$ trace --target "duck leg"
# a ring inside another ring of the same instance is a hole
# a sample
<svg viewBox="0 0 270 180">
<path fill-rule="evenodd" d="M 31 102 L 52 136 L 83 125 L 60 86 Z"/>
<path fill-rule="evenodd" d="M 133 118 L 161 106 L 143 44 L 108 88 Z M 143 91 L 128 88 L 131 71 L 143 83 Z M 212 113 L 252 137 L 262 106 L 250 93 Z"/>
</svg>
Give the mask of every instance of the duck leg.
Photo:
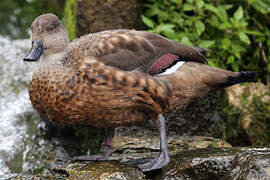
<svg viewBox="0 0 270 180">
<path fill-rule="evenodd" d="M 112 146 L 112 141 L 114 136 L 114 132 L 115 128 L 106 128 L 105 131 L 105 135 L 101 146 L 100 153 L 100 154 L 93 155 L 87 156 L 81 156 L 73 157 L 72 160 L 75 161 L 103 161 L 108 160 L 109 157 L 113 151 Z"/>
<path fill-rule="evenodd" d="M 170 161 L 170 160 L 167 147 L 166 138 L 165 120 L 164 116 L 161 114 L 160 114 L 157 119 L 156 122 L 156 126 L 158 127 L 160 135 L 160 153 L 157 157 L 150 161 L 144 164 L 139 165 L 140 170 L 146 172 L 144 171 L 149 171 L 162 168 L 163 167 L 167 165 Z"/>
</svg>

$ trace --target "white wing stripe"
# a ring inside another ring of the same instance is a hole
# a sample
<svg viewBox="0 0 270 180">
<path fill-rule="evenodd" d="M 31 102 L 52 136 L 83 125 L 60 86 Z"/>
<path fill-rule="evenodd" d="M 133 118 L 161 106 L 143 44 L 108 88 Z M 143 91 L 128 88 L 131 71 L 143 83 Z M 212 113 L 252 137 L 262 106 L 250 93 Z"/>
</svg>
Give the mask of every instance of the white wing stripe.
<svg viewBox="0 0 270 180">
<path fill-rule="evenodd" d="M 165 72 L 158 74 L 161 75 L 166 75 L 171 74 L 177 71 L 185 62 L 186 61 L 180 61 L 178 62 L 174 65 L 171 67 L 167 69 L 166 70 Z"/>
</svg>

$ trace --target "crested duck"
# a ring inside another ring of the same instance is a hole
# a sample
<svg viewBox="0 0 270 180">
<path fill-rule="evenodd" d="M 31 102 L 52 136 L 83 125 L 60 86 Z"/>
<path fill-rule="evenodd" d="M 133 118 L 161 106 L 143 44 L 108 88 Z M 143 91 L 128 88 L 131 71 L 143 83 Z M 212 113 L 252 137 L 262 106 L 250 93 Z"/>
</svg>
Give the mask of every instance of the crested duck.
<svg viewBox="0 0 270 180">
<path fill-rule="evenodd" d="M 250 81 L 254 78 L 255 72 L 233 72 L 208 66 L 204 55 L 207 50 L 201 48 L 188 46 L 148 32 L 131 30 L 113 30 L 85 35 L 69 43 L 68 33 L 58 17 L 53 14 L 44 14 L 35 18 L 31 26 L 32 38 L 32 47 L 29 52 L 22 60 L 27 61 L 35 61 L 40 60 L 34 72 L 29 89 L 30 100 L 37 111 L 49 120 L 61 123 L 81 123 L 88 124 L 98 127 L 107 128 L 101 148 L 101 153 L 96 155 L 74 157 L 73 160 L 106 160 L 112 152 L 112 140 L 114 136 L 114 128 L 118 126 L 128 126 L 141 123 L 150 119 L 156 119 L 156 123 L 160 136 L 160 154 L 154 160 L 138 166 L 143 172 L 161 168 L 168 164 L 170 160 L 166 143 L 165 120 L 163 113 L 173 108 L 189 102 L 195 98 L 203 96 L 210 92 L 242 82 Z"/>
</svg>

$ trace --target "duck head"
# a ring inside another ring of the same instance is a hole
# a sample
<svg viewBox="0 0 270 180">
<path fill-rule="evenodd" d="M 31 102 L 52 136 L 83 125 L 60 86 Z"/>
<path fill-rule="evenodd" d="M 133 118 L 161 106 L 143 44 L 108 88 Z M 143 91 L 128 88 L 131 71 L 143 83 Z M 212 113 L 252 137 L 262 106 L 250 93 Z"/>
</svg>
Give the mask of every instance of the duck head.
<svg viewBox="0 0 270 180">
<path fill-rule="evenodd" d="M 32 46 L 30 50 L 27 54 L 23 59 L 25 61 L 34 61 L 38 60 L 41 56 L 41 55 L 46 56 L 52 56 L 64 52 L 69 41 L 68 34 L 62 23 L 58 17 L 53 14 L 44 14 L 37 17 L 36 17 L 31 26 L 32 38 L 31 37 L 32 42 Z"/>
</svg>

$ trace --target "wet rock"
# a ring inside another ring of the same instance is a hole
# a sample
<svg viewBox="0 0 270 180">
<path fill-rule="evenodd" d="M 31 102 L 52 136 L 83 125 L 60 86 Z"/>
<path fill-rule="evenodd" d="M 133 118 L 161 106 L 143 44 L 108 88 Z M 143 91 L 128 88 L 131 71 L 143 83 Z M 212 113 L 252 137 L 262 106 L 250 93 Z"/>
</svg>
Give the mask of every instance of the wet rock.
<svg viewBox="0 0 270 180">
<path fill-rule="evenodd" d="M 270 148 L 207 148 L 205 149 L 200 149 L 178 152 L 171 156 L 171 163 L 161 171 L 159 171 L 144 173 L 140 172 L 136 167 L 136 163 L 130 163 L 124 162 L 120 163 L 117 161 L 71 163 L 67 162 L 63 165 L 49 170 L 46 175 L 42 175 L 34 177 L 17 176 L 12 179 L 89 179 L 128 179 L 155 179 L 170 180 L 174 179 L 183 180 L 210 180 L 214 179 L 225 180 L 233 179 L 254 180 L 266 180 L 270 179 Z"/>
<path fill-rule="evenodd" d="M 67 160 L 49 161 L 49 165 L 42 170 L 44 171 L 38 175 L 40 176 L 32 176 L 36 178 L 40 177 L 52 179 L 60 178 L 71 179 L 84 179 L 88 177 L 95 179 L 148 179 L 154 177 L 143 173 L 137 168 L 137 165 L 145 162 L 158 155 L 159 149 L 159 136 L 153 136 L 136 138 L 128 136 L 117 136 L 113 142 L 113 146 L 115 151 L 108 161 L 104 162 L 76 162 L 74 163 Z M 213 147 L 231 147 L 229 144 L 221 140 L 209 137 L 195 136 L 191 137 L 185 136 L 179 137 L 168 137 L 168 142 L 169 152 L 171 156 L 175 155 L 185 150 L 199 149 Z M 17 176 L 17 178 L 26 179 L 30 177 Z M 155 173 L 156 175 L 160 175 L 160 170 L 159 173 Z"/>
<path fill-rule="evenodd" d="M 217 149 L 213 149 L 195 150 L 182 152 L 171 158 L 171 163 L 163 171 L 160 179 L 164 179 L 168 180 L 171 179 L 188 180 L 193 179 L 199 180 L 218 179 L 222 180 L 233 179 L 242 179 L 249 180 L 266 179 L 264 180 L 270 179 L 270 148 L 227 148 Z"/>
<path fill-rule="evenodd" d="M 122 180 L 135 179 L 133 180 L 146 179 L 144 178 L 144 174 L 137 169 L 133 167 L 126 166 L 126 165 L 111 161 L 112 162 L 98 162 L 94 163 L 94 162 L 83 163 L 79 163 L 73 164 L 68 167 L 67 171 L 69 175 L 68 179 L 86 179 L 84 178 L 90 177 L 94 179 L 109 180 Z"/>
<path fill-rule="evenodd" d="M 115 151 L 109 161 L 103 162 L 77 162 L 73 163 L 68 161 L 59 162 L 45 169 L 43 173 L 38 176 L 27 177 L 17 176 L 17 179 L 71 179 L 85 179 L 89 178 L 96 179 L 157 179 L 202 180 L 219 179 L 223 180 L 232 179 L 246 179 L 244 180 L 270 179 L 270 148 L 233 148 L 224 141 L 209 137 L 196 136 L 190 137 L 186 136 L 178 137 L 168 137 L 169 152 L 171 157 L 171 162 L 161 171 L 143 173 L 138 170 L 137 165 L 143 163 L 156 156 L 158 152 L 158 137 L 144 138 L 139 140 L 132 137 L 118 136 L 113 143 Z"/>
<path fill-rule="evenodd" d="M 225 124 L 226 129 L 225 132 L 226 139 L 233 145 L 244 145 L 261 146 L 265 146 L 270 145 L 269 141 L 270 135 L 270 88 L 266 86 L 261 83 L 250 83 L 246 86 L 242 85 L 236 85 L 231 87 L 226 90 L 226 93 L 228 97 L 228 106 L 225 110 L 226 117 Z"/>
<path fill-rule="evenodd" d="M 25 180 L 29 179 L 33 180 L 40 179 L 64 179 L 68 180 L 79 179 L 89 179 L 112 180 L 141 180 L 146 179 L 144 174 L 138 170 L 136 168 L 127 166 L 123 164 L 119 164 L 118 162 L 109 161 L 111 162 L 93 162 L 75 163 L 69 164 L 71 163 L 66 163 L 66 164 L 60 167 L 52 169 L 49 170 L 46 175 L 34 176 L 18 176 L 13 178 L 16 179 L 21 179 Z"/>
<path fill-rule="evenodd" d="M 125 164 L 137 167 L 138 164 L 144 163 L 157 156 L 160 150 L 159 143 L 159 136 L 152 136 L 150 135 L 146 137 L 139 137 L 139 138 L 128 136 L 118 136 L 114 139 L 113 143 L 113 147 L 115 151 L 109 159 L 110 160 L 114 160 L 119 162 Z M 221 140 L 210 137 L 196 136 L 181 136 L 179 137 L 173 136 L 167 138 L 167 142 L 170 155 L 176 154 L 185 150 L 201 149 L 205 148 L 214 147 L 218 148 L 219 147 L 231 147 L 231 145 Z"/>
</svg>

